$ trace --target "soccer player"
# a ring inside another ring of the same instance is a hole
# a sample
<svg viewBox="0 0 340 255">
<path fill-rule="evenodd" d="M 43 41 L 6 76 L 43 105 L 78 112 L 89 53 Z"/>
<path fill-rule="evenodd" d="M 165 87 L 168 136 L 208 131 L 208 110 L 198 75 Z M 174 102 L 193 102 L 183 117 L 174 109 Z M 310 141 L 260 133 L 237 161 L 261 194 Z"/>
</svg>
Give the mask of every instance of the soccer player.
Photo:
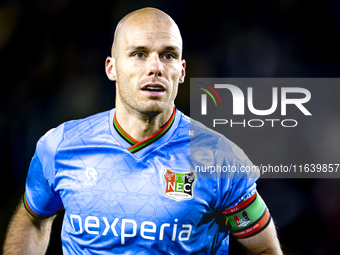
<svg viewBox="0 0 340 255">
<path fill-rule="evenodd" d="M 116 108 L 84 119 L 66 122 L 48 132 L 39 140 L 31 162 L 22 203 L 11 221 L 4 246 L 4 254 L 44 254 L 47 248 L 52 223 L 56 213 L 65 209 L 61 238 L 63 254 L 228 254 L 229 234 L 238 239 L 240 243 L 255 254 L 282 254 L 272 219 L 266 205 L 256 190 L 257 175 L 240 172 L 195 172 L 196 166 L 234 166 L 238 169 L 253 165 L 238 147 L 226 138 L 191 120 L 173 106 L 179 84 L 184 82 L 186 64 L 182 57 L 182 39 L 177 25 L 166 13 L 153 8 L 145 8 L 133 12 L 124 17 L 117 26 L 112 47 L 112 56 L 106 59 L 106 73 L 109 79 L 116 82 Z"/>
</svg>

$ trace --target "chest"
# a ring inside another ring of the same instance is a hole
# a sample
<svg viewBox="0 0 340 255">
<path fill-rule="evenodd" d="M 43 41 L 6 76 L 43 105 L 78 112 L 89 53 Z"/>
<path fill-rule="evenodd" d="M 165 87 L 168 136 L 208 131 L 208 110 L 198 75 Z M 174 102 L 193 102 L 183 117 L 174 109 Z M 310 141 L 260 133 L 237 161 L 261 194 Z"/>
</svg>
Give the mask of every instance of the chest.
<svg viewBox="0 0 340 255">
<path fill-rule="evenodd" d="M 215 187 L 207 180 L 198 180 L 194 172 L 190 172 L 190 155 L 185 148 L 178 150 L 160 150 L 141 158 L 136 158 L 133 154 L 117 148 L 100 147 L 88 148 L 84 151 L 72 150 L 67 151 L 67 157 L 60 155 L 56 159 L 57 174 L 55 180 L 55 190 L 59 193 L 64 205 L 66 213 L 70 215 L 79 215 L 82 219 L 91 216 L 96 217 L 103 220 L 105 226 L 105 219 L 109 222 L 118 219 L 130 219 L 141 224 L 145 221 L 152 222 L 158 227 L 165 223 L 169 224 L 186 223 L 197 224 L 203 216 L 212 212 L 211 205 L 214 199 Z"/>
</svg>

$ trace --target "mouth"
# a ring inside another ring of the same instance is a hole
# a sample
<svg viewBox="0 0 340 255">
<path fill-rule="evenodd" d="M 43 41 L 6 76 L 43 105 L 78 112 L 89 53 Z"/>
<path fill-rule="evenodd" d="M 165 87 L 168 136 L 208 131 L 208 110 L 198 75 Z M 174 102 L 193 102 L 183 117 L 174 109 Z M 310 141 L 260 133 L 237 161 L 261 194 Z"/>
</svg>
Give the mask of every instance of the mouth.
<svg viewBox="0 0 340 255">
<path fill-rule="evenodd" d="M 162 84 L 156 83 L 149 83 L 145 85 L 140 89 L 145 93 L 145 94 L 152 97 L 156 97 L 164 95 L 166 90 L 164 86 Z"/>
<path fill-rule="evenodd" d="M 142 91 L 155 92 L 163 92 L 165 91 L 165 87 L 163 85 L 156 83 L 158 84 L 154 83 L 154 84 L 152 83 L 144 85 L 141 89 Z"/>
</svg>

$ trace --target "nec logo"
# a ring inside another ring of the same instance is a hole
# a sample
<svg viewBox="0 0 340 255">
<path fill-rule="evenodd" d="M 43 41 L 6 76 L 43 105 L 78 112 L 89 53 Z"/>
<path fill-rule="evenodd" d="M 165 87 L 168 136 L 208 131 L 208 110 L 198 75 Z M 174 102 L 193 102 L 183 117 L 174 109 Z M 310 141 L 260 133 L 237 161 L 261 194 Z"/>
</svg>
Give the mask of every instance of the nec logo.
<svg viewBox="0 0 340 255">
<path fill-rule="evenodd" d="M 215 89 L 228 89 L 231 93 L 233 100 L 233 115 L 245 115 L 245 97 L 241 89 L 234 85 L 228 84 L 215 84 L 214 88 L 209 85 L 204 83 L 198 82 L 199 83 L 210 89 L 213 93 L 209 92 L 209 89 L 199 88 L 200 89 L 207 93 L 201 95 L 201 115 L 207 115 L 207 95 L 208 94 L 212 99 L 217 107 L 217 105 L 214 94 L 218 99 L 222 107 L 222 101 L 219 95 Z M 311 99 L 311 95 L 310 91 L 304 88 L 296 87 L 281 87 L 281 104 L 280 102 L 281 109 L 281 115 L 284 116 L 287 114 L 287 105 L 291 104 L 296 106 L 304 115 L 312 115 L 306 108 L 303 104 L 307 103 Z M 247 91 L 247 105 L 250 112 L 256 115 L 261 116 L 269 115 L 275 112 L 278 106 L 278 88 L 273 86 L 272 91 L 272 104 L 269 109 L 261 110 L 255 108 L 253 102 L 253 88 L 248 86 Z M 287 98 L 288 93 L 299 93 L 303 95 L 303 98 Z"/>
</svg>

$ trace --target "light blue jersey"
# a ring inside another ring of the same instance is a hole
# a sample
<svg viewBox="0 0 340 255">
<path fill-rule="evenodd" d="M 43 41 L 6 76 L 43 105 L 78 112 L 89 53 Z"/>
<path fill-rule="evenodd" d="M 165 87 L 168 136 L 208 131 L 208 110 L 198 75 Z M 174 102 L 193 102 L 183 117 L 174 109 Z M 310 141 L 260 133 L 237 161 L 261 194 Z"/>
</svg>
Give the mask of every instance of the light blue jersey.
<svg viewBox="0 0 340 255">
<path fill-rule="evenodd" d="M 39 141 L 31 163 L 26 183 L 25 206 L 30 213 L 36 217 L 49 217 L 60 210 L 65 209 L 61 238 L 64 254 L 214 254 L 227 253 L 229 245 L 229 232 L 225 225 L 226 221 L 222 212 L 254 195 L 257 174 L 250 176 L 245 172 L 217 172 L 218 167 L 231 165 L 238 169 L 252 164 L 242 151 L 231 141 L 200 124 L 191 120 L 176 109 L 167 124 L 153 136 L 141 142 L 136 141 L 123 131 L 115 119 L 115 109 L 80 120 L 66 122 L 45 134 Z M 202 166 L 216 166 L 213 173 L 204 171 Z"/>
</svg>

